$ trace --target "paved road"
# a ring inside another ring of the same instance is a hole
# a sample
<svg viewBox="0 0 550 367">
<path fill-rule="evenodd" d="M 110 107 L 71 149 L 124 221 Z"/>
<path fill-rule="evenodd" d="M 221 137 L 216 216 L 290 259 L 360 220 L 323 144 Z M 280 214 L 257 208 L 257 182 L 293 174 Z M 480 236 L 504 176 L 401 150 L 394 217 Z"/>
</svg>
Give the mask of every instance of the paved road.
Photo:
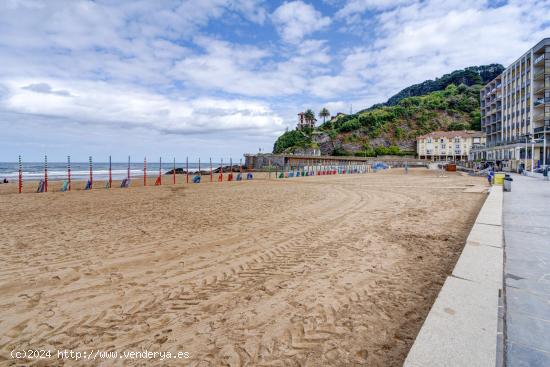
<svg viewBox="0 0 550 367">
<path fill-rule="evenodd" d="M 504 228 L 506 261 L 505 262 L 506 310 L 506 330 L 507 334 L 506 355 L 507 366 L 550 366 L 550 183 L 541 179 L 513 175 L 512 192 L 504 193 Z"/>
</svg>

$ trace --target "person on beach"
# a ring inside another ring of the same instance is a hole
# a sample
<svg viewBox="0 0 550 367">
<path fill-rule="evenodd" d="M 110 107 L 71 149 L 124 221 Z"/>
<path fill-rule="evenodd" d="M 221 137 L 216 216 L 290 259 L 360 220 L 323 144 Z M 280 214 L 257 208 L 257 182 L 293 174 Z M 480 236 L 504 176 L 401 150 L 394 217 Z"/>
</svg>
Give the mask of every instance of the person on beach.
<svg viewBox="0 0 550 367">
<path fill-rule="evenodd" d="M 9 183 L 7 178 L 4 178 L 3 181 L 4 185 L 5 184 Z"/>
<path fill-rule="evenodd" d="M 487 176 L 488 182 L 490 186 L 492 183 L 492 181 L 494 173 L 492 169 L 490 169 Z"/>
</svg>

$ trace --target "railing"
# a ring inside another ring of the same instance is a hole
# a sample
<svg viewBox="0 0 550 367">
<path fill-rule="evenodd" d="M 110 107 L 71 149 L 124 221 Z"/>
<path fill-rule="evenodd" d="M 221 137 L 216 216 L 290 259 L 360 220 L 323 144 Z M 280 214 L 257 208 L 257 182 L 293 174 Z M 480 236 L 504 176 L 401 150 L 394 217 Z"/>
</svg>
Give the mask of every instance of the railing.
<svg viewBox="0 0 550 367">
<path fill-rule="evenodd" d="M 534 74 L 533 78 L 536 79 L 537 79 L 545 74 L 549 74 L 550 72 L 550 70 L 548 69 L 543 69 L 545 70 L 541 70 L 535 74 Z"/>
<path fill-rule="evenodd" d="M 550 130 L 550 121 L 547 121 L 547 122 L 544 126 L 538 127 L 533 130 L 536 135 L 536 133 L 549 132 Z"/>
</svg>

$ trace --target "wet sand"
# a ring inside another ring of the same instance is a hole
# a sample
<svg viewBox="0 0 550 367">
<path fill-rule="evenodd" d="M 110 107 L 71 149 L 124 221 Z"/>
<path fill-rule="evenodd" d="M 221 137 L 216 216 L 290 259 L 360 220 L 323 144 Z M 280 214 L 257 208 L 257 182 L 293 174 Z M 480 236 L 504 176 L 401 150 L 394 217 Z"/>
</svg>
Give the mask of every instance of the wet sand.
<svg viewBox="0 0 550 367">
<path fill-rule="evenodd" d="M 18 194 L 7 193 L 17 187 L 8 184 L 0 196 L 0 365 L 16 364 L 9 351 L 24 348 L 91 350 L 114 350 L 187 351 L 191 358 L 184 360 L 106 360 L 86 361 L 86 365 L 283 366 L 401 366 L 446 276 L 450 274 L 484 199 L 485 179 L 448 173 L 443 178 L 433 171 L 412 168 L 406 176 L 401 169 L 362 175 L 306 177 L 292 179 L 137 187 L 126 189 Z M 75 361 L 54 359 L 25 363 L 41 365 L 74 365 Z"/>
</svg>

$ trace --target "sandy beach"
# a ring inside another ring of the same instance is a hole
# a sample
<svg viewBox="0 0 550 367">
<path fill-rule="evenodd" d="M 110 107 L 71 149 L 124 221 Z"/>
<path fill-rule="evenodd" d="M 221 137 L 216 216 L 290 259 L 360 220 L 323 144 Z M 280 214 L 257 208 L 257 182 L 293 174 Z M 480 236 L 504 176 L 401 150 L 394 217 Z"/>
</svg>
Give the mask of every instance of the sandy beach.
<svg viewBox="0 0 550 367">
<path fill-rule="evenodd" d="M 185 184 L 181 179 L 175 187 L 167 176 L 166 185 L 107 190 L 15 194 L 15 184 L 0 188 L 0 365 L 76 365 L 300 366 L 401 366 L 446 276 L 451 272 L 485 197 L 485 179 L 453 173 L 440 173 L 418 168 L 405 173 L 398 169 L 362 175 L 319 176 L 280 180 L 260 179 L 248 182 Z M 27 361 L 10 359 L 10 351 L 29 348 L 36 349 L 88 351 L 162 351 L 190 353 L 188 359 L 101 359 L 82 361 L 52 359 Z"/>
</svg>

